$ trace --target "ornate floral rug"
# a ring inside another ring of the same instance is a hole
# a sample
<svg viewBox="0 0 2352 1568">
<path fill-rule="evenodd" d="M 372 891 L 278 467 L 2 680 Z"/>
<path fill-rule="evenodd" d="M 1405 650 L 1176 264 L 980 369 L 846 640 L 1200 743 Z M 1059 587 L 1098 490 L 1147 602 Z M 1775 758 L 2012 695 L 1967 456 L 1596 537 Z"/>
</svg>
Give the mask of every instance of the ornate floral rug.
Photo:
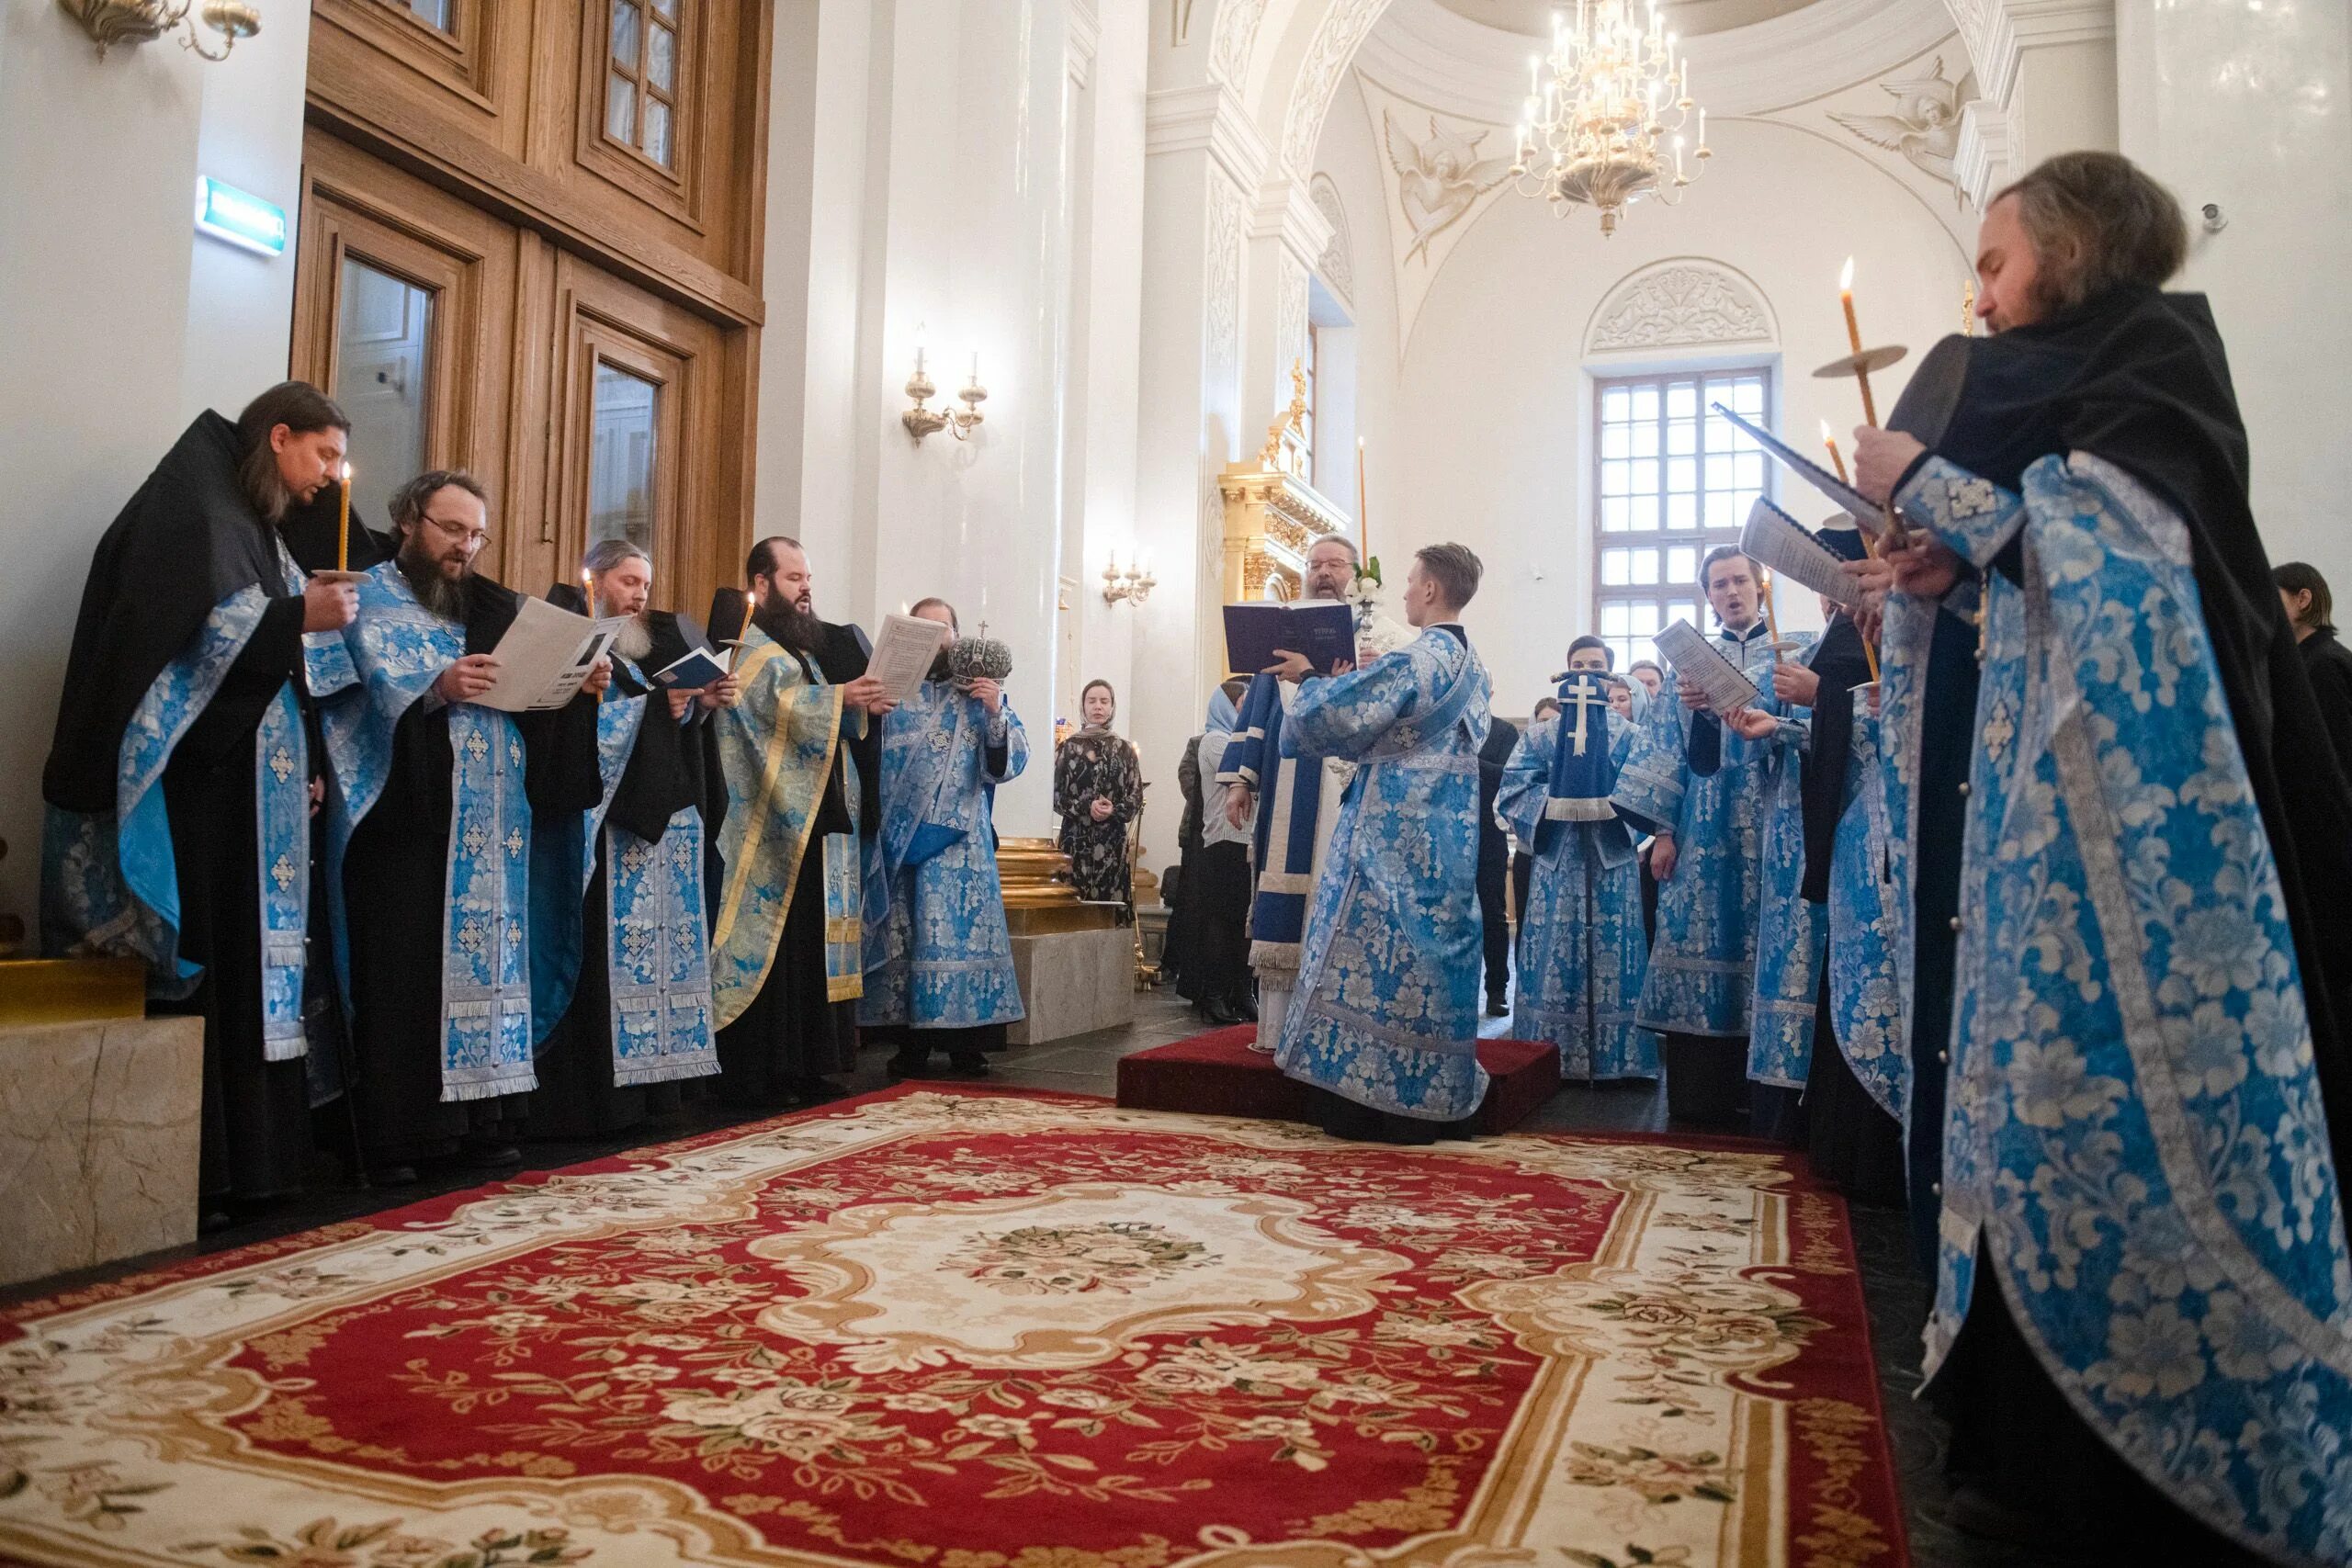
<svg viewBox="0 0 2352 1568">
<path fill-rule="evenodd" d="M 1779 1155 L 1752 1148 L 1521 1134 L 1408 1151 L 1339 1144 L 1287 1124 L 1134 1111 L 1074 1098 L 910 1089 L 476 1191 L 16 1309 L 0 1352 L 0 1558 L 46 1564 L 277 1564 L 291 1568 L 518 1568 L 524 1564 L 849 1564 L 917 1568 L 1370 1568 L 1374 1564 L 1566 1568 L 1887 1568 L 1905 1560 L 1899 1514 L 1843 1207 Z"/>
</svg>

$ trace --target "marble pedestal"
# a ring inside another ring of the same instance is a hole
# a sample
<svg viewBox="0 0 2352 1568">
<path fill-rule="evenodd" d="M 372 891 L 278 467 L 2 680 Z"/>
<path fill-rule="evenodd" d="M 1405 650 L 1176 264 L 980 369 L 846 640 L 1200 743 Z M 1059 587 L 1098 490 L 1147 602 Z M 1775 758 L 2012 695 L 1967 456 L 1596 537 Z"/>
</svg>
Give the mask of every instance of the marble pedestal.
<svg viewBox="0 0 2352 1568">
<path fill-rule="evenodd" d="M 1008 1027 L 1008 1040 L 1013 1044 L 1033 1044 L 1129 1023 L 1135 1015 L 1135 954 L 1133 931 L 1121 927 L 1032 935 L 1015 935 L 1012 940 L 1013 962 L 1027 1016 Z"/>
<path fill-rule="evenodd" d="M 193 1016 L 0 1028 L 0 1286 L 116 1260 L 195 1239 L 198 1224 L 198 1168 L 202 1082 L 202 1021 Z"/>
</svg>

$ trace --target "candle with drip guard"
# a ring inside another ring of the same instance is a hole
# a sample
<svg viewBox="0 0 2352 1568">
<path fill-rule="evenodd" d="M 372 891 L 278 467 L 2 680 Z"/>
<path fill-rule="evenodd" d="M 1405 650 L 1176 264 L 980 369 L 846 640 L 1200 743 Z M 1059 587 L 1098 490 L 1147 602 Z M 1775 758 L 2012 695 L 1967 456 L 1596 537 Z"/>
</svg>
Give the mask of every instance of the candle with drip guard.
<svg viewBox="0 0 2352 1568">
<path fill-rule="evenodd" d="M 348 570 L 348 558 L 350 518 L 350 491 L 353 469 L 346 462 L 343 467 L 339 509 L 338 549 L 336 570 L 340 571 Z"/>
</svg>

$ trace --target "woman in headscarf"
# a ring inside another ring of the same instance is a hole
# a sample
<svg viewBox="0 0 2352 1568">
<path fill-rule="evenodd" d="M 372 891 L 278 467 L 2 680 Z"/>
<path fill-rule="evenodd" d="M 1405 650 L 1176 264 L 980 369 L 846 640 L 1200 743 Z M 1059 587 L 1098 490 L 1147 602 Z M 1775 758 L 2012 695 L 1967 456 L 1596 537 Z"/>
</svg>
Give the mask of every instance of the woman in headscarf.
<svg viewBox="0 0 2352 1568">
<path fill-rule="evenodd" d="M 1056 761 L 1054 807 L 1062 819 L 1058 845 L 1072 860 L 1072 880 L 1083 899 L 1117 902 L 1132 907 L 1127 829 L 1143 809 L 1143 784 L 1135 748 L 1109 728 L 1115 715 L 1115 694 L 1109 682 L 1098 679 L 1089 682 L 1081 693 L 1082 728 L 1061 745 Z"/>
</svg>

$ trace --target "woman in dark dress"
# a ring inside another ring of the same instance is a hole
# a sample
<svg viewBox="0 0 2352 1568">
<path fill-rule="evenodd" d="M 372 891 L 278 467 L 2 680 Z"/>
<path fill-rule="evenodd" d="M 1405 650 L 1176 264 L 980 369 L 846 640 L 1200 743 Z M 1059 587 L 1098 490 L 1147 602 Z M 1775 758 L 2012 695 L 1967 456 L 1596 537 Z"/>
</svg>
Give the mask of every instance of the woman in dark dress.
<svg viewBox="0 0 2352 1568">
<path fill-rule="evenodd" d="M 1143 786 L 1137 756 L 1132 745 L 1109 728 L 1115 713 L 1115 694 L 1108 681 L 1091 681 L 1081 694 L 1082 729 L 1062 743 L 1056 760 L 1054 808 L 1062 818 L 1058 842 L 1072 863 L 1072 880 L 1083 899 L 1131 904 L 1128 829 L 1143 808 Z"/>
<path fill-rule="evenodd" d="M 2274 569 L 2273 577 L 2297 639 L 2298 648 L 2340 766 L 2352 778 L 2352 652 L 2339 639 L 2332 620 L 2332 595 L 2326 581 L 2315 568 L 2304 562 L 2290 562 Z"/>
</svg>

